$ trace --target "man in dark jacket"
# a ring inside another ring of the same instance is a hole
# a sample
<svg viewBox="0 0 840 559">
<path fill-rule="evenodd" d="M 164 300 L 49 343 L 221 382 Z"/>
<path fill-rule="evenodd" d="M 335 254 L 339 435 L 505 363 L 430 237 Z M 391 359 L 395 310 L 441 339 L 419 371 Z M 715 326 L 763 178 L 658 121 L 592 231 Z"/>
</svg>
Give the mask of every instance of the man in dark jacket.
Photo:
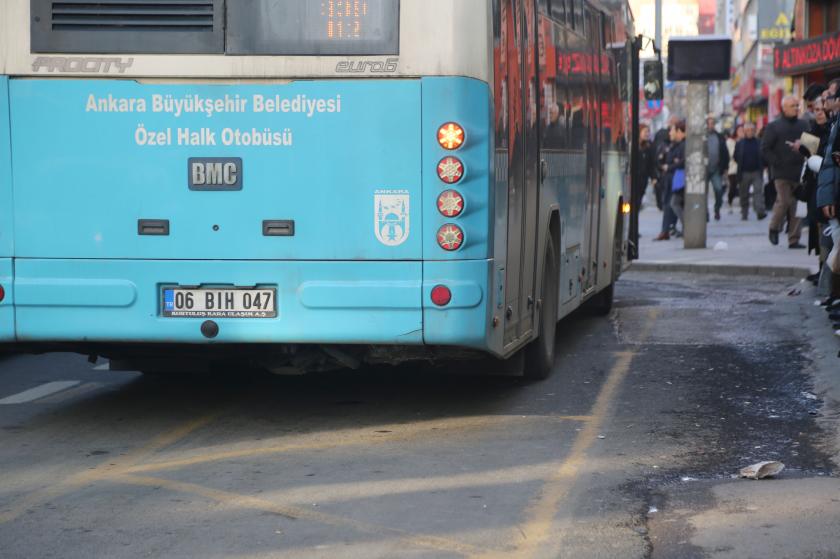
<svg viewBox="0 0 840 559">
<path fill-rule="evenodd" d="M 715 198 L 714 215 L 716 220 L 720 220 L 720 210 L 722 206 L 724 198 L 723 194 L 724 190 L 723 178 L 728 170 L 730 158 L 725 139 L 722 134 L 715 129 L 716 123 L 716 118 L 712 113 L 707 116 L 707 133 L 706 137 L 707 149 L 707 184 L 711 183 L 713 187 Z"/>
<path fill-rule="evenodd" d="M 779 241 L 779 235 L 786 217 L 788 221 L 788 244 L 791 249 L 806 248 L 800 243 L 801 231 L 801 220 L 796 217 L 796 200 L 793 193 L 801 175 L 804 158 L 799 152 L 800 138 L 803 132 L 809 131 L 809 124 L 798 117 L 800 100 L 793 96 L 786 96 L 782 101 L 782 115 L 765 128 L 761 144 L 762 157 L 770 166 L 777 194 L 776 202 L 773 207 L 769 230 L 770 243 L 777 245 Z"/>
<path fill-rule="evenodd" d="M 744 137 L 735 144 L 734 159 L 738 166 L 740 181 L 738 188 L 742 216 L 742 220 L 747 220 L 749 214 L 750 186 L 753 190 L 753 207 L 759 220 L 766 218 L 766 210 L 764 204 L 762 172 L 763 168 L 760 150 L 760 142 L 755 136 L 755 125 L 749 122 L 744 125 Z"/>
</svg>

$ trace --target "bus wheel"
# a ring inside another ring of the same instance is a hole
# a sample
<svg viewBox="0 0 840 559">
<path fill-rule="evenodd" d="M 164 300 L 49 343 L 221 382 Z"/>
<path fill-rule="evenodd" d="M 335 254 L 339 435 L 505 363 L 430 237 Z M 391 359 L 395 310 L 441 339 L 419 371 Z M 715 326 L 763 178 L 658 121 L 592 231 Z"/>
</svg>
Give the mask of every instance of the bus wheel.
<svg viewBox="0 0 840 559">
<path fill-rule="evenodd" d="M 555 356 L 555 341 L 558 307 L 559 269 L 553 239 L 549 234 L 546 245 L 546 251 L 543 269 L 542 300 L 540 311 L 539 337 L 530 343 L 525 349 L 525 357 L 524 378 L 531 380 L 542 380 L 547 378 L 551 373 L 554 366 Z"/>
</svg>

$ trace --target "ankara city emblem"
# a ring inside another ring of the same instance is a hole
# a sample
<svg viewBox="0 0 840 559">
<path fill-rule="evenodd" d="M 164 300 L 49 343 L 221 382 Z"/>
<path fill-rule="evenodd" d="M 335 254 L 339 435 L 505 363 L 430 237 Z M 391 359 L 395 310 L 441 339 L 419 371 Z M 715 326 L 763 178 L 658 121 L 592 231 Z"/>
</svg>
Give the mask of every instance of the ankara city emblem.
<svg viewBox="0 0 840 559">
<path fill-rule="evenodd" d="M 375 229 L 375 237 L 385 246 L 398 246 L 404 243 L 408 238 L 410 230 L 409 195 L 408 190 L 377 190 L 374 195 Z"/>
</svg>

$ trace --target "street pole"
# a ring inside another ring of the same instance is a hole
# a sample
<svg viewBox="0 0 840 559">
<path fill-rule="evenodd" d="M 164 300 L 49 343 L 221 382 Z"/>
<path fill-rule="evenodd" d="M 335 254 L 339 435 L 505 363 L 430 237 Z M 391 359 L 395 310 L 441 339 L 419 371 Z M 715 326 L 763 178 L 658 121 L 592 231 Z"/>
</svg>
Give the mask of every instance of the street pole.
<svg viewBox="0 0 840 559">
<path fill-rule="evenodd" d="M 664 52 L 664 46 L 662 42 L 662 0 L 655 0 L 655 37 L 654 35 L 655 48 L 660 50 L 660 52 Z M 664 109 L 658 113 L 654 119 L 654 123 L 658 129 L 665 124 Z M 665 105 L 665 101 L 664 99 L 661 101 L 663 109 Z"/>
<path fill-rule="evenodd" d="M 689 82 L 687 96 L 688 112 L 687 116 L 686 159 L 685 165 L 686 179 L 684 215 L 684 245 L 685 249 L 706 248 L 707 234 L 707 211 L 706 158 L 706 129 L 705 118 L 709 100 L 708 84 L 704 82 Z"/>
<path fill-rule="evenodd" d="M 662 40 L 662 0 L 655 0 L 655 44 L 657 49 L 663 49 Z"/>
<path fill-rule="evenodd" d="M 632 110 L 630 151 L 631 211 L 629 218 L 627 257 L 629 261 L 637 260 L 639 256 L 639 204 L 642 198 L 644 185 L 640 183 L 640 178 L 637 170 L 640 163 L 640 148 L 638 139 L 640 126 L 639 117 L 640 93 L 638 87 L 632 87 L 630 93 L 630 98 Z M 640 84 L 640 53 L 644 38 L 640 35 L 629 42 L 631 53 L 631 84 Z"/>
</svg>

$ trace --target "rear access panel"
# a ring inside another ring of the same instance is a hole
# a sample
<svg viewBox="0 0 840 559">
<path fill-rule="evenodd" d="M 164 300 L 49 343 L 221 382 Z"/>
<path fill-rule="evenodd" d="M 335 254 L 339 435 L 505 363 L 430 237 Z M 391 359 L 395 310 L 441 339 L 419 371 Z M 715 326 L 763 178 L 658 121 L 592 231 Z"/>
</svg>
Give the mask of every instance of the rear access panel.
<svg viewBox="0 0 840 559">
<path fill-rule="evenodd" d="M 284 84 L 234 85 L 144 84 L 128 80 L 12 79 L 10 83 L 16 237 L 16 258 L 330 260 L 419 260 L 421 256 L 421 153 L 420 80 L 303 81 Z"/>
</svg>

